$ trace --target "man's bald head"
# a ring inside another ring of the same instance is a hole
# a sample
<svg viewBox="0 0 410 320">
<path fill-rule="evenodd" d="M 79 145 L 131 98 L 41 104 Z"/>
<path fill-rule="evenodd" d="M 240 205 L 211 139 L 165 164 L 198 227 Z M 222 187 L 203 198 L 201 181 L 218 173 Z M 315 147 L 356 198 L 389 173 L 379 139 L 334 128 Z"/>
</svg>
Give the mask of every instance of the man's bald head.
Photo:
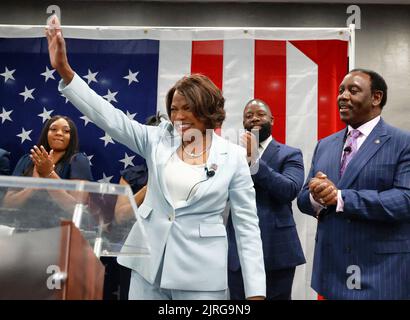
<svg viewBox="0 0 410 320">
<path fill-rule="evenodd" d="M 271 117 L 272 117 L 271 111 L 267 103 L 260 99 L 251 99 L 250 102 L 249 100 L 245 106 L 244 111 L 245 114 L 246 109 L 249 107 L 253 106 L 258 107 L 264 109 L 265 112 Z"/>
<path fill-rule="evenodd" d="M 243 125 L 246 130 L 250 131 L 259 130 L 259 137 L 260 141 L 264 141 L 266 139 L 271 135 L 273 122 L 273 118 L 269 107 L 263 100 L 257 99 L 251 99 L 246 105 L 244 109 L 243 118 Z"/>
</svg>

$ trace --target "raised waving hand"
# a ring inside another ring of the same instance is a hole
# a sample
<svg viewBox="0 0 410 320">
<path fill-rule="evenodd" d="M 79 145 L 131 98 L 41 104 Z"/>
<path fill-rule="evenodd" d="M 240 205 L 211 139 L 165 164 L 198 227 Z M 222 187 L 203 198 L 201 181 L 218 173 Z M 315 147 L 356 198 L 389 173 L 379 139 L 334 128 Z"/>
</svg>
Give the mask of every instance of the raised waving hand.
<svg viewBox="0 0 410 320">
<path fill-rule="evenodd" d="M 48 42 L 48 47 L 51 66 L 58 72 L 66 84 L 69 84 L 74 76 L 74 72 L 69 65 L 67 55 L 65 42 L 62 34 L 61 27 L 58 17 L 55 15 L 50 18 L 47 26 L 45 31 Z"/>
</svg>

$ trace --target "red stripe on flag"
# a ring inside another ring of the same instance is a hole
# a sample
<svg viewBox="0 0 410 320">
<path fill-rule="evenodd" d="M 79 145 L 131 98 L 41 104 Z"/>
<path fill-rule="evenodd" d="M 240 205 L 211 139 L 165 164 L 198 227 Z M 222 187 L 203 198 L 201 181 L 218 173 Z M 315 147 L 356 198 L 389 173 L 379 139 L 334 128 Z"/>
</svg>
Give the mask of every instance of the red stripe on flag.
<svg viewBox="0 0 410 320">
<path fill-rule="evenodd" d="M 334 40 L 317 40 L 313 41 L 291 41 L 291 43 L 318 65 L 318 139 L 321 139 L 345 127 L 344 123 L 340 119 L 337 103 L 338 87 L 348 70 L 348 61 L 347 57 L 348 51 L 348 44 L 346 41 Z"/>
<path fill-rule="evenodd" d="M 222 90 L 223 77 L 223 40 L 216 40 L 212 41 L 193 41 L 192 44 L 191 73 L 199 73 L 203 74 L 207 76 Z"/>
<path fill-rule="evenodd" d="M 285 143 L 286 137 L 286 41 L 255 40 L 255 66 L 254 97 L 261 99 L 269 105 L 274 119 L 274 124 L 272 132 L 273 137 L 281 143 Z"/>
</svg>

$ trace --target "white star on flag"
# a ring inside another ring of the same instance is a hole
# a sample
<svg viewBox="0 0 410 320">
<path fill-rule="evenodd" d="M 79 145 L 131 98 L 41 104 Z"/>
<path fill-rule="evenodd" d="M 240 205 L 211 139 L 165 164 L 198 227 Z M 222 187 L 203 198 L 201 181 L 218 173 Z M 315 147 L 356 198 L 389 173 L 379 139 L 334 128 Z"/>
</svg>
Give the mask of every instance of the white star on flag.
<svg viewBox="0 0 410 320">
<path fill-rule="evenodd" d="M 13 73 L 17 70 L 13 69 L 15 70 L 8 70 L 7 66 L 6 68 L 5 66 L 5 72 L 0 74 L 0 75 L 4 77 L 4 82 L 7 82 L 7 80 L 15 80 L 14 76 L 13 78 Z"/>
<path fill-rule="evenodd" d="M 123 78 L 128 80 L 129 82 L 128 86 L 129 85 L 133 82 L 137 82 L 137 83 L 139 82 L 137 78 L 136 78 L 139 72 L 140 71 L 138 71 L 134 73 L 129 69 L 129 73 L 128 75 L 123 77 Z"/>
<path fill-rule="evenodd" d="M 126 152 L 125 155 L 123 159 L 122 159 L 118 161 L 124 163 L 124 169 L 128 167 L 129 166 L 134 166 L 133 162 L 131 161 L 136 157 L 134 156 L 128 156 L 128 155 Z"/>
<path fill-rule="evenodd" d="M 87 116 L 83 116 L 79 118 L 83 120 L 84 120 L 84 126 L 85 126 L 89 123 L 93 123 Z"/>
<path fill-rule="evenodd" d="M 103 178 L 97 181 L 100 183 L 110 183 L 110 182 L 113 177 L 114 176 L 109 176 L 107 177 L 103 171 Z"/>
<path fill-rule="evenodd" d="M 32 93 L 35 89 L 36 88 L 30 89 L 29 89 L 25 86 L 25 91 L 18 94 L 24 96 L 24 103 L 28 98 L 29 100 L 29 98 L 34 100 L 34 98 L 32 94 Z"/>
<path fill-rule="evenodd" d="M 22 132 L 19 134 L 15 136 L 17 136 L 21 138 L 21 145 L 25 140 L 29 140 L 32 141 L 32 140 L 29 135 L 31 134 L 32 130 L 28 130 L 27 132 L 24 128 L 22 128 Z"/>
<path fill-rule="evenodd" d="M 48 79 L 52 79 L 55 80 L 53 73 L 56 71 L 53 69 L 49 70 L 47 65 L 46 67 L 46 71 L 40 74 L 45 77 L 45 82 L 49 81 L 48 80 Z"/>
<path fill-rule="evenodd" d="M 42 118 L 42 123 L 43 123 L 49 119 L 51 118 L 51 113 L 55 110 L 51 110 L 47 111 L 46 108 L 43 107 L 43 112 L 37 115 Z"/>
<path fill-rule="evenodd" d="M 99 82 L 96 80 L 96 76 L 98 73 L 99 72 L 91 73 L 93 72 L 89 69 L 88 68 L 88 73 L 85 77 L 84 75 L 83 78 L 87 79 L 87 83 L 90 84 L 92 82 L 97 82 L 95 83 Z"/>
<path fill-rule="evenodd" d="M 67 103 L 69 101 L 67 97 L 63 96 L 65 95 L 61 93 L 60 96 L 64 97 L 65 99 L 65 103 Z"/>
<path fill-rule="evenodd" d="M 119 91 L 115 92 L 111 92 L 108 88 L 108 93 L 102 97 L 104 98 L 109 102 L 111 103 L 111 101 L 118 102 L 115 98 L 115 97 L 118 92 Z"/>
<path fill-rule="evenodd" d="M 130 120 L 134 120 L 135 117 L 137 113 L 134 113 L 132 114 L 128 112 L 130 111 L 126 110 L 126 115 Z"/>
<path fill-rule="evenodd" d="M 92 164 L 91 159 L 95 156 L 93 155 L 88 155 L 84 153 L 88 159 L 90 166 L 92 166 Z"/>
<path fill-rule="evenodd" d="M 12 118 L 11 120 L 10 115 L 13 111 L 14 110 L 6 111 L 3 107 L 2 109 L 2 113 L 0 113 L 0 118 L 2 118 L 2 123 L 3 123 L 7 120 L 12 121 Z"/>
<path fill-rule="evenodd" d="M 105 133 L 104 137 L 100 137 L 99 139 L 104 141 L 104 147 L 105 147 L 110 143 L 114 144 L 114 142 L 110 136 L 106 133 Z"/>
</svg>

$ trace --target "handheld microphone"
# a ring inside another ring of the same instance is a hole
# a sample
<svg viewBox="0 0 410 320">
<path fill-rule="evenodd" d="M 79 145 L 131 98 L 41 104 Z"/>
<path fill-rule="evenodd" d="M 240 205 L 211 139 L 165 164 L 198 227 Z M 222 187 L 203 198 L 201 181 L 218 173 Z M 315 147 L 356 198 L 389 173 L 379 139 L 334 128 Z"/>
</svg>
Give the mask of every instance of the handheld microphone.
<svg viewBox="0 0 410 320">
<path fill-rule="evenodd" d="M 344 152 L 349 153 L 353 150 L 352 149 L 351 146 L 346 146 L 343 150 Z"/>
</svg>

